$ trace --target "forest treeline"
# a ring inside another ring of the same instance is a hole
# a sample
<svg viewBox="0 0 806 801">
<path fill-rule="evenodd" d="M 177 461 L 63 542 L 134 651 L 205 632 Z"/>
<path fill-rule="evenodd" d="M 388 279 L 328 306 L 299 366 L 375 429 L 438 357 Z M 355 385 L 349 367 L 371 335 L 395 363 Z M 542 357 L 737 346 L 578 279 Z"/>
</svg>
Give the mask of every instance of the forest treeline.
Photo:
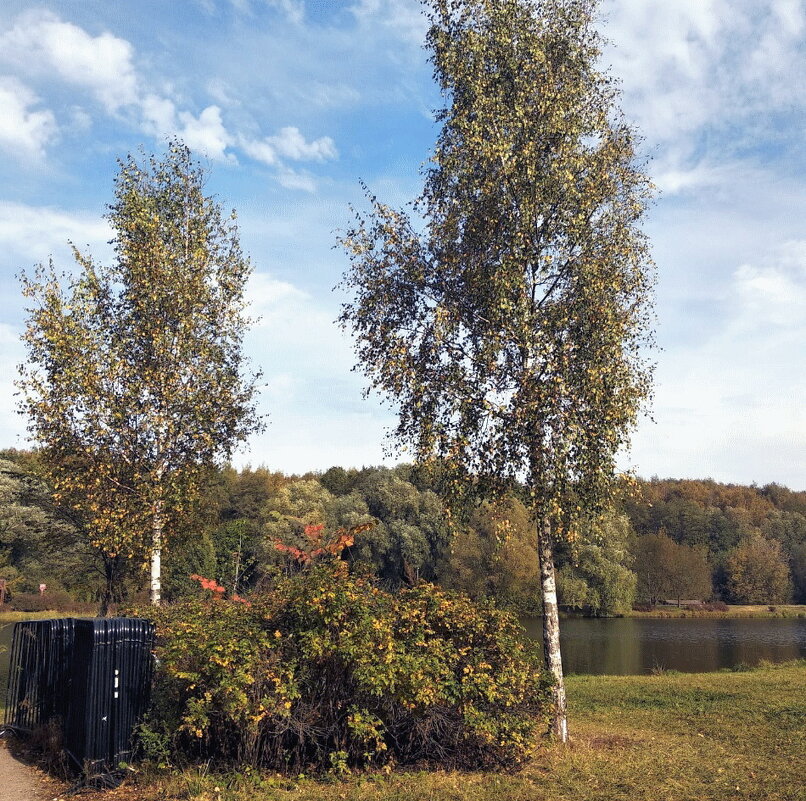
<svg viewBox="0 0 806 801">
<path fill-rule="evenodd" d="M 203 506 L 177 521 L 180 534 L 165 555 L 164 595 L 171 601 L 193 592 L 198 585 L 190 579 L 191 573 L 214 578 L 234 593 L 245 593 L 276 575 L 286 562 L 275 544 L 303 545 L 305 526 L 323 524 L 327 530 L 372 523 L 344 556 L 392 589 L 425 579 L 530 615 L 539 611 L 540 585 L 534 524 L 524 504 L 515 496 L 475 505 L 448 517 L 436 479 L 407 465 L 355 469 L 333 467 L 323 473 L 287 475 L 260 467 L 210 469 L 204 477 Z M 601 522 L 596 533 L 583 531 L 556 554 L 560 603 L 566 608 L 602 616 L 623 613 L 635 603 L 674 599 L 752 603 L 806 603 L 806 494 L 773 483 L 762 487 L 721 484 L 710 480 L 641 479 L 624 495 L 620 507 Z M 79 517 L 54 503 L 50 489 L 39 476 L 36 452 L 0 450 L 0 571 L 12 602 L 21 607 L 96 601 L 110 581 L 117 601 L 141 598 L 146 582 L 145 566 L 134 559 L 101 559 Z M 48 585 L 45 598 L 37 597 L 41 583 Z"/>
</svg>

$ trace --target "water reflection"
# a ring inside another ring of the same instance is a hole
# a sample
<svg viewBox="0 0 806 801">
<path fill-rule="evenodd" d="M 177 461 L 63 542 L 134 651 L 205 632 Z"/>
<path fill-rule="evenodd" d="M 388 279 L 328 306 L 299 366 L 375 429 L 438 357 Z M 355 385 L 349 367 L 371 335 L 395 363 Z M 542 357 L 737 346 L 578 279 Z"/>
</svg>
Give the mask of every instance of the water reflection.
<svg viewBox="0 0 806 801">
<path fill-rule="evenodd" d="M 704 672 L 744 665 L 754 665 L 763 660 L 777 662 L 806 657 L 806 619 L 586 619 L 572 618 L 561 621 L 561 643 L 565 673 L 612 674 L 627 675 L 648 673 L 657 668 L 694 672 Z M 530 636 L 540 639 L 541 622 L 537 619 L 525 619 L 524 623 Z"/>
</svg>

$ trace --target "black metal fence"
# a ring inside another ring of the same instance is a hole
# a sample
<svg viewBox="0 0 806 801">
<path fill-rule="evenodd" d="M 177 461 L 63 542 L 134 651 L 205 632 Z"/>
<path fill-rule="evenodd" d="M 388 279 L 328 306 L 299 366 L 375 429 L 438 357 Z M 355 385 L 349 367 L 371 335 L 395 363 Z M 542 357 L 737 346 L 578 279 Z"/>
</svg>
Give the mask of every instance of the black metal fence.
<svg viewBox="0 0 806 801">
<path fill-rule="evenodd" d="M 14 628 L 11 650 L 6 703 L 5 724 L 18 730 L 30 731 L 54 718 L 65 719 L 70 691 L 75 618 L 18 622 Z"/>
<path fill-rule="evenodd" d="M 134 728 L 148 705 L 152 668 L 153 625 L 149 621 L 133 618 L 108 618 L 86 619 L 67 618 L 16 623 L 13 634 L 5 722 L 6 726 L 26 733 L 55 719 L 63 726 L 63 748 L 83 771 L 115 770 L 119 763 L 130 760 Z"/>
</svg>

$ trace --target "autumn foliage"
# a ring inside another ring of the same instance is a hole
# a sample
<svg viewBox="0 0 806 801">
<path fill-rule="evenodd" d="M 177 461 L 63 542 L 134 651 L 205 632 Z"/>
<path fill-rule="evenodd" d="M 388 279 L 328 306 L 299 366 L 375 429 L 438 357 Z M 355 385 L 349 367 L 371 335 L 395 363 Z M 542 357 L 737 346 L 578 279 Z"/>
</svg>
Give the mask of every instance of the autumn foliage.
<svg viewBox="0 0 806 801">
<path fill-rule="evenodd" d="M 324 524 L 309 525 L 304 528 L 304 535 L 310 543 L 310 548 L 304 549 L 275 540 L 274 545 L 277 550 L 288 555 L 291 559 L 300 564 L 305 565 L 320 557 L 329 556 L 338 556 L 344 549 L 354 545 L 356 536 L 373 528 L 374 522 L 348 528 L 340 528 L 326 540 L 324 533 Z"/>
<path fill-rule="evenodd" d="M 423 583 L 395 594 L 383 591 L 369 576 L 351 574 L 347 563 L 334 555 L 356 534 L 346 530 L 326 539 L 321 527 L 308 531 L 312 547 L 305 553 L 285 552 L 301 568 L 280 576 L 272 587 L 251 595 L 247 605 L 226 598 L 223 586 L 197 575 L 201 593 L 176 605 L 143 610 L 156 623 L 158 668 L 153 707 L 142 737 L 148 756 L 173 763 L 212 759 L 222 764 L 255 766 L 284 771 L 316 770 L 340 773 L 399 764 L 426 763 L 465 767 L 518 765 L 547 727 L 548 682 L 516 618 L 489 605 L 476 605 L 465 596 Z"/>
</svg>

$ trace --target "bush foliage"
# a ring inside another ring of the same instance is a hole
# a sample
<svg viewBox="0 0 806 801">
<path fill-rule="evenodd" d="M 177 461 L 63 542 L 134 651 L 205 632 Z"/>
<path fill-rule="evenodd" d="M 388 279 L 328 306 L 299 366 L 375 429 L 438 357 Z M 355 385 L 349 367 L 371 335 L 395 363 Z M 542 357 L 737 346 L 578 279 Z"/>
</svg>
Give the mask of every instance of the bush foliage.
<svg viewBox="0 0 806 801">
<path fill-rule="evenodd" d="M 418 762 L 440 763 L 458 767 L 515 766 L 524 759 L 545 727 L 549 684 L 513 616 L 426 583 L 393 594 L 380 589 L 370 577 L 350 574 L 344 561 L 326 559 L 278 579 L 272 588 L 245 599 L 224 599 L 218 588 L 171 606 L 143 610 L 157 625 L 158 672 L 153 707 L 144 732 L 147 748 L 160 760 L 208 759 L 285 771 L 324 770 L 336 772 Z"/>
</svg>

